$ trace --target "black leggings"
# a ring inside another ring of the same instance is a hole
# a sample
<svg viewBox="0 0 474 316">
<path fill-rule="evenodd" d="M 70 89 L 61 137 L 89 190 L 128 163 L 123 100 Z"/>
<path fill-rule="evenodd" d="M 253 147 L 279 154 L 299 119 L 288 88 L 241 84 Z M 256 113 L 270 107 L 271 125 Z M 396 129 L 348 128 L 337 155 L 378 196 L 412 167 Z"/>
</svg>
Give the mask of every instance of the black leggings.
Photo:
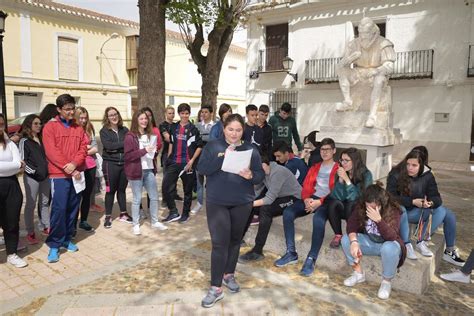
<svg viewBox="0 0 474 316">
<path fill-rule="evenodd" d="M 17 247 L 19 239 L 19 226 L 20 214 L 23 201 L 23 195 L 19 184 L 16 175 L 9 177 L 0 177 L 0 226 L 2 229 L 6 247 L 6 254 L 8 255 L 17 253 Z"/>
<path fill-rule="evenodd" d="M 85 179 L 85 188 L 82 194 L 82 200 L 80 208 L 80 220 L 83 221 L 87 221 L 89 213 L 91 202 L 91 195 L 95 187 L 95 183 L 96 167 L 92 167 L 94 168 L 87 169 L 84 171 Z M 79 217 L 79 211 L 76 216 Z M 76 217 L 76 221 L 77 223 L 77 219 Z"/>
<path fill-rule="evenodd" d="M 339 200 L 334 199 L 332 200 L 327 200 L 325 204 L 327 205 L 328 211 L 328 219 L 333 230 L 336 235 L 342 235 L 341 221 L 343 219 L 347 220 L 351 214 L 356 201 L 345 201 L 343 202 Z"/>
<path fill-rule="evenodd" d="M 114 202 L 115 193 L 117 193 L 117 199 L 121 213 L 127 212 L 126 205 L 126 195 L 125 191 L 127 187 L 128 183 L 124 170 L 124 165 L 118 165 L 108 161 L 103 161 L 103 170 L 104 178 L 106 185 L 105 206 L 106 212 L 105 210 L 106 216 L 111 216 Z"/>
<path fill-rule="evenodd" d="M 224 274 L 234 273 L 239 254 L 240 244 L 244 229 L 252 209 L 252 203 L 250 203 L 234 206 L 225 206 L 214 204 L 206 202 L 207 220 L 212 242 L 211 263 L 211 285 L 218 287 L 222 286 L 222 281 Z"/>
</svg>

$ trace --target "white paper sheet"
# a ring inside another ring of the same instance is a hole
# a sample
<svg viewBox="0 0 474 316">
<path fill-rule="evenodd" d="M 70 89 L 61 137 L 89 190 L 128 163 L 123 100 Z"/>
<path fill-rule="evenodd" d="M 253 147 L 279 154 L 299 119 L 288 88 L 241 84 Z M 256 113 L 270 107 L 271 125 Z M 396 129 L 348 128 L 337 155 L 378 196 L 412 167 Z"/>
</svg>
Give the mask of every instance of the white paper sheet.
<svg viewBox="0 0 474 316">
<path fill-rule="evenodd" d="M 252 148 L 251 150 L 241 151 L 226 151 L 223 163 L 221 170 L 227 172 L 237 174 L 245 168 L 249 168 L 251 160 L 252 152 Z"/>
<path fill-rule="evenodd" d="M 79 193 L 85 190 L 86 185 L 85 181 L 85 177 L 84 172 L 81 172 L 80 175 L 80 179 L 76 179 L 75 177 L 72 177 L 73 184 L 75 189 L 76 193 Z"/>
<path fill-rule="evenodd" d="M 150 135 L 150 139 L 149 144 L 150 145 L 154 146 L 156 148 L 157 142 L 157 136 L 155 135 Z M 154 159 L 154 156 L 156 152 L 156 149 L 155 150 L 151 152 L 146 154 L 147 158 L 152 159 Z"/>
</svg>

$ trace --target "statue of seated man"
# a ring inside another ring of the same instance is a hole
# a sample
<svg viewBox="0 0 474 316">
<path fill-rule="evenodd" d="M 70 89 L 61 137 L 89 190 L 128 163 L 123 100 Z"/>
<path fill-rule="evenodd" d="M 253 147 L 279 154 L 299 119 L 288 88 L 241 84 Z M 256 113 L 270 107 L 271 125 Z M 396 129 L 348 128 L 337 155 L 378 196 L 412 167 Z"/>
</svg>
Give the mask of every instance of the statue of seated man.
<svg viewBox="0 0 474 316">
<path fill-rule="evenodd" d="M 370 99 L 370 109 L 369 116 L 365 124 L 366 127 L 374 127 L 376 120 L 377 108 L 380 101 L 383 89 L 387 83 L 389 76 L 393 71 L 393 67 L 396 56 L 392 43 L 380 35 L 380 31 L 377 25 L 369 18 L 363 18 L 360 23 L 359 28 L 359 36 L 348 43 L 345 51 L 344 56 L 338 65 L 338 72 L 340 88 L 344 97 L 344 101 L 336 107 L 336 111 L 342 111 L 353 110 L 353 102 L 351 96 L 351 87 L 359 82 L 368 84 L 372 87 Z"/>
</svg>

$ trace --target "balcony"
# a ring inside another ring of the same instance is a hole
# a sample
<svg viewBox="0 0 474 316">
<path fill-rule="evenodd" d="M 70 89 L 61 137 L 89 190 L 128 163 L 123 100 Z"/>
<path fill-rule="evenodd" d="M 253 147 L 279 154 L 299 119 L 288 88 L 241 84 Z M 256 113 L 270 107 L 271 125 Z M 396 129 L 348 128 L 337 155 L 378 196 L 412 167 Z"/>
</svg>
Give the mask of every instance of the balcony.
<svg viewBox="0 0 474 316">
<path fill-rule="evenodd" d="M 433 78 L 433 62 L 434 50 L 424 50 L 401 52 L 396 52 L 396 60 L 394 64 L 394 70 L 389 79 L 397 80 L 406 79 L 414 79 Z M 338 58 L 330 58 L 307 60 L 305 70 L 305 84 L 329 83 L 338 81 L 337 72 L 336 74 L 337 65 L 341 59 L 340 57 Z M 474 67 L 471 71 L 474 77 Z"/>
<path fill-rule="evenodd" d="M 468 64 L 467 73 L 467 77 L 474 77 L 474 45 L 469 45 L 469 49 Z"/>
<path fill-rule="evenodd" d="M 271 72 L 284 71 L 283 64 L 283 59 L 287 56 L 288 52 L 288 47 L 270 47 L 263 50 L 259 50 L 258 61 L 258 72 Z"/>
</svg>

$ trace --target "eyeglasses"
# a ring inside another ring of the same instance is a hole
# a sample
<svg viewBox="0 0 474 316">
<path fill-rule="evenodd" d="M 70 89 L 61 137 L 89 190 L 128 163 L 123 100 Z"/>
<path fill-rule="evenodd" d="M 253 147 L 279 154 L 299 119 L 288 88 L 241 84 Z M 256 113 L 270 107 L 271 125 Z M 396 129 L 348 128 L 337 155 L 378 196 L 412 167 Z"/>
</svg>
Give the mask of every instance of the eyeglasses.
<svg viewBox="0 0 474 316">
<path fill-rule="evenodd" d="M 118 117 L 118 113 L 114 113 L 116 114 L 110 114 L 109 113 L 108 118 L 111 118 Z"/>
<path fill-rule="evenodd" d="M 340 159 L 339 161 L 341 164 L 345 164 L 351 162 L 351 160 L 349 159 Z"/>
<path fill-rule="evenodd" d="M 320 148 L 320 151 L 323 152 L 329 152 L 333 150 L 333 148 L 329 147 L 325 148 Z"/>
<path fill-rule="evenodd" d="M 71 107 L 73 108 L 62 108 L 62 111 L 67 112 L 74 112 L 75 111 L 75 107 Z"/>
</svg>

